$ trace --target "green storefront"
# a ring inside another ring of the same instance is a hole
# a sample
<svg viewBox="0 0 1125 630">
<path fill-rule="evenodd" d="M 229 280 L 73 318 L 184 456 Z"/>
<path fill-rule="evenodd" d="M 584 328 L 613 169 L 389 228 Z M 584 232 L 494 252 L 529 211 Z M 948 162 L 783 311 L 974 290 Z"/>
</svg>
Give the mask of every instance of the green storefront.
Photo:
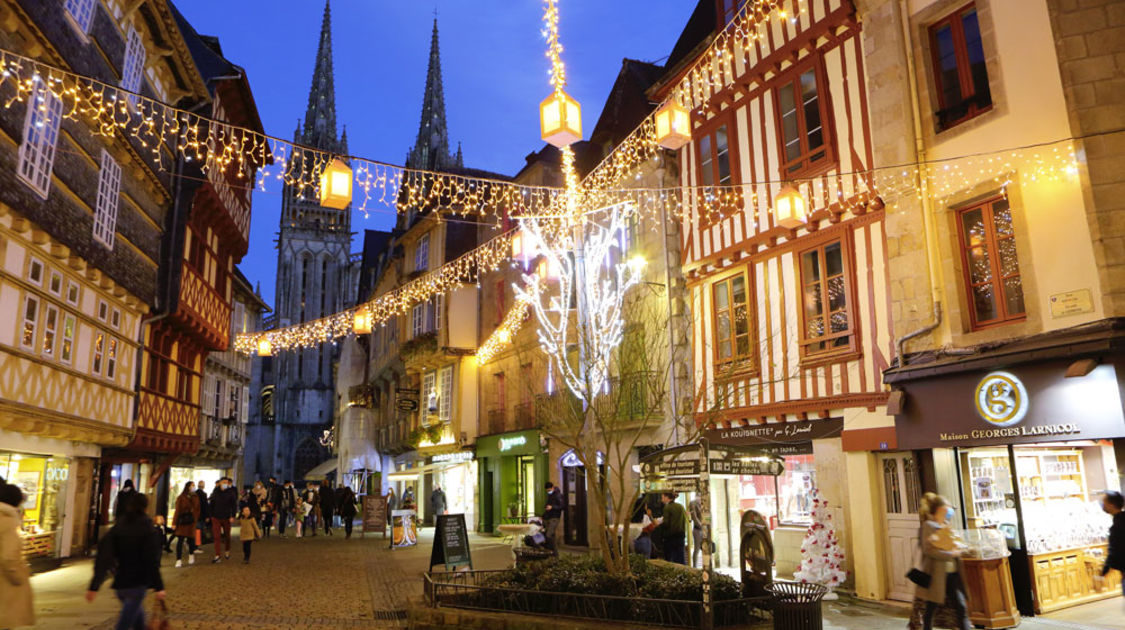
<svg viewBox="0 0 1125 630">
<path fill-rule="evenodd" d="M 478 438 L 476 446 L 479 479 L 478 532 L 493 532 L 498 524 L 524 522 L 528 517 L 541 515 L 544 504 L 545 494 L 544 485 L 549 478 L 547 455 L 541 445 L 539 430 L 527 430 Z"/>
</svg>

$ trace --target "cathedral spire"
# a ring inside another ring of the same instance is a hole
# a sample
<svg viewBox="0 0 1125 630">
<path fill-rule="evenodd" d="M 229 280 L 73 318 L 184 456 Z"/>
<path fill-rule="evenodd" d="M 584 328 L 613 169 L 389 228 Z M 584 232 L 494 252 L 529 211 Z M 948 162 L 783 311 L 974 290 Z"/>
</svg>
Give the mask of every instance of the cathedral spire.
<svg viewBox="0 0 1125 630">
<path fill-rule="evenodd" d="M 337 149 L 335 97 L 331 33 L 331 17 L 330 0 L 326 1 L 314 69 L 310 90 L 302 137 L 303 143 L 321 149 L 333 151 Z"/>
<path fill-rule="evenodd" d="M 453 165 L 454 159 L 450 156 L 442 80 L 437 19 L 435 15 L 433 26 L 431 44 L 419 132 L 414 146 L 411 150 L 408 159 L 408 165 L 414 168 L 433 170 Z"/>
</svg>

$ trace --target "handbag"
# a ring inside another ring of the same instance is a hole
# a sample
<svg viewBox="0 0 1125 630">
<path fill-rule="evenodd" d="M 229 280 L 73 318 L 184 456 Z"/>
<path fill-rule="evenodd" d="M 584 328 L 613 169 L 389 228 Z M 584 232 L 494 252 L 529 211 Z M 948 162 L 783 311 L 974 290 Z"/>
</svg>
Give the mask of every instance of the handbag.
<svg viewBox="0 0 1125 630">
<path fill-rule="evenodd" d="M 919 586 L 923 588 L 929 588 L 932 582 L 932 576 L 929 574 L 917 568 L 912 568 L 906 575 L 907 579 Z"/>
<path fill-rule="evenodd" d="M 152 615 L 147 625 L 147 630 L 172 630 L 172 626 L 169 617 L 167 606 L 164 600 L 157 599 L 154 604 Z"/>
</svg>

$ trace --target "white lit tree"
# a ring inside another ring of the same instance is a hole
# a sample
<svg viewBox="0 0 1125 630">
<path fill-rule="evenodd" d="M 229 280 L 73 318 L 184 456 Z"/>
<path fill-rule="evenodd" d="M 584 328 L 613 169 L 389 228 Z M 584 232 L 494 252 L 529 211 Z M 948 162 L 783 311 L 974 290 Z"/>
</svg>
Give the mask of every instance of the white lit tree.
<svg viewBox="0 0 1125 630">
<path fill-rule="evenodd" d="M 842 584 L 847 574 L 843 567 L 844 557 L 831 516 L 828 512 L 828 502 L 820 497 L 818 488 L 812 488 L 811 495 L 813 504 L 812 515 L 813 522 L 808 528 L 801 547 L 802 561 L 799 569 L 794 576 L 800 582 L 820 584 L 827 587 L 831 596 L 834 589 Z"/>
</svg>

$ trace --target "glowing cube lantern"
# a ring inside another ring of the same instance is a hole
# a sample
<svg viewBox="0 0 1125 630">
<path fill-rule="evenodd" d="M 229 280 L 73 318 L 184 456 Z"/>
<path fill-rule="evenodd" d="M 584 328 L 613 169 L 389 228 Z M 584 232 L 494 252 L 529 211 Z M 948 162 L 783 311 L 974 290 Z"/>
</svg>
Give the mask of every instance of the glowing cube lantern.
<svg viewBox="0 0 1125 630">
<path fill-rule="evenodd" d="M 353 175 L 352 170 L 341 158 L 334 158 L 321 174 L 320 181 L 320 191 L 319 202 L 321 206 L 337 209 L 345 209 L 352 201 L 352 183 Z"/>
<path fill-rule="evenodd" d="M 373 313 L 365 310 L 356 310 L 354 317 L 354 323 L 353 328 L 356 335 L 371 334 L 373 327 Z"/>
<path fill-rule="evenodd" d="M 258 339 L 257 344 L 257 352 L 258 356 L 264 357 L 272 355 L 272 345 L 269 338 L 263 337 Z"/>
<path fill-rule="evenodd" d="M 658 110 L 655 115 L 656 133 L 657 144 L 671 150 L 677 150 L 686 144 L 691 140 L 690 119 L 688 109 L 675 102 L 670 102 Z"/>
<path fill-rule="evenodd" d="M 581 112 L 579 103 L 564 92 L 558 91 L 553 93 L 540 104 L 541 123 L 541 135 L 543 140 L 557 147 L 561 148 L 582 139 Z"/>
<path fill-rule="evenodd" d="M 778 193 L 774 201 L 775 224 L 788 229 L 794 229 L 806 225 L 808 220 L 807 207 L 805 200 L 796 186 L 785 185 Z"/>
</svg>

